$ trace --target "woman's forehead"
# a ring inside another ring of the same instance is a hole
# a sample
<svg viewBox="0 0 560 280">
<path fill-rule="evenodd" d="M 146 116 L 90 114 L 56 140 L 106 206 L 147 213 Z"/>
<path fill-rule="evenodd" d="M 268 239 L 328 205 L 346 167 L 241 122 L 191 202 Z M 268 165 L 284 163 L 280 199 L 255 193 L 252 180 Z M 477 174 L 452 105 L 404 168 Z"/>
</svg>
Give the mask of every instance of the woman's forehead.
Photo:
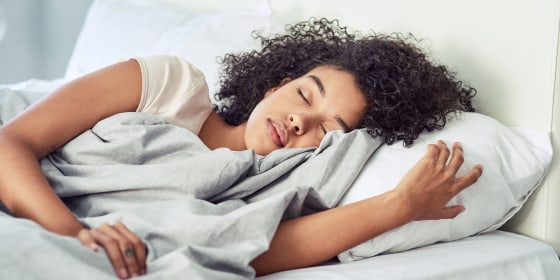
<svg viewBox="0 0 560 280">
<path fill-rule="evenodd" d="M 326 64 L 322 65 L 319 65 L 309 70 L 307 74 L 314 72 L 318 72 L 333 71 L 338 71 L 351 75 L 351 73 L 347 71 L 342 67 L 337 65 L 331 64 Z"/>
<path fill-rule="evenodd" d="M 334 65 L 322 65 L 314 68 L 302 76 L 301 78 L 306 79 L 308 78 L 318 85 L 331 90 L 332 91 L 356 91 L 363 94 L 353 74 L 343 69 L 342 67 Z"/>
</svg>

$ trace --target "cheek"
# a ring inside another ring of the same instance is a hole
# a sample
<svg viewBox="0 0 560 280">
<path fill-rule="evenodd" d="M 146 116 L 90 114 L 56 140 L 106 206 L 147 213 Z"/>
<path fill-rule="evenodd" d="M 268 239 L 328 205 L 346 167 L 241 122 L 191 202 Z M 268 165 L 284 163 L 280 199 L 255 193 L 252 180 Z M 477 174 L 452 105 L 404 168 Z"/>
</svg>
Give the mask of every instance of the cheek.
<svg viewBox="0 0 560 280">
<path fill-rule="evenodd" d="M 248 119 L 247 120 L 247 124 L 249 125 L 255 122 L 255 119 L 258 118 L 260 110 L 260 108 L 258 104 L 257 105 L 249 115 Z"/>
<path fill-rule="evenodd" d="M 244 140 L 245 148 L 253 150 L 260 155 L 265 155 L 271 152 L 275 147 L 272 142 L 267 140 L 266 125 L 258 121 L 254 118 L 248 120 L 244 136 Z"/>
<path fill-rule="evenodd" d="M 266 118 L 266 115 L 270 113 L 270 112 L 273 108 L 273 101 L 271 97 L 267 97 L 258 102 L 249 115 L 248 120 L 247 118 L 247 123 L 252 122 L 256 122 L 260 119 Z"/>
</svg>

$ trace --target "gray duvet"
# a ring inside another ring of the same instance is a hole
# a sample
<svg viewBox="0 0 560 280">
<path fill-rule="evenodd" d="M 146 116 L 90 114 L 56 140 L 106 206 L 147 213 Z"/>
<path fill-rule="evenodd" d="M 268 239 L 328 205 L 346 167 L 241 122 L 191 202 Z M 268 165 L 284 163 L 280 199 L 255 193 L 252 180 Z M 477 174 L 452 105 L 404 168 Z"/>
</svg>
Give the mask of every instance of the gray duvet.
<svg viewBox="0 0 560 280">
<path fill-rule="evenodd" d="M 347 133 L 329 133 L 317 149 L 282 149 L 265 156 L 259 156 L 250 151 L 233 152 L 227 149 L 210 150 L 192 133 L 187 130 L 167 124 L 158 117 L 140 113 L 123 113 L 105 119 L 41 161 L 41 167 L 56 192 L 85 226 L 93 227 L 105 223 L 122 222 L 146 242 L 149 250 L 147 279 L 244 279 L 254 277 L 254 271 L 249 265 L 251 260 L 266 251 L 279 223 L 283 220 L 305 215 L 336 206 L 379 143 L 362 131 Z M 78 240 L 53 234 L 44 230 L 32 221 L 17 219 L 0 212 L 0 279 L 116 279 L 115 274 L 103 251 L 93 252 L 81 245 Z M 37 94 L 0 90 L 0 115 L 2 123 L 28 105 Z"/>
</svg>

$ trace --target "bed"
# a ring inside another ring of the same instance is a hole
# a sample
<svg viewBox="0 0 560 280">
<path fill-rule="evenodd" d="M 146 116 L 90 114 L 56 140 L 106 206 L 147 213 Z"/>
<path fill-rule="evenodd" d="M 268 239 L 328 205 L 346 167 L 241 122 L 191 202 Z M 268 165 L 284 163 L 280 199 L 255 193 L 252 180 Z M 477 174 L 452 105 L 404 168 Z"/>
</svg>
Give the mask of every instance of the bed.
<svg viewBox="0 0 560 280">
<path fill-rule="evenodd" d="M 560 107 L 559 44 L 560 2 L 552 0 L 537 1 L 428 1 L 350 0 L 341 5 L 340 1 L 254 0 L 227 1 L 161 0 L 96 0 L 91 6 L 64 76 L 59 79 L 47 81 L 33 79 L 5 86 L 18 91 L 45 93 L 72 79 L 101 67 L 132 56 L 156 54 L 167 54 L 185 57 L 205 73 L 211 93 L 218 84 L 217 57 L 227 52 L 247 50 L 257 47 L 250 33 L 255 30 L 265 33 L 278 32 L 286 24 L 315 17 L 337 18 L 343 24 L 358 31 L 393 32 L 410 32 L 422 40 L 422 47 L 429 50 L 435 59 L 450 66 L 460 77 L 478 90 L 476 105 L 480 114 L 467 114 L 454 120 L 441 132 L 423 135 L 415 146 L 407 150 L 400 144 L 378 148 L 368 160 L 348 191 L 332 201 L 333 207 L 386 191 L 419 156 L 423 145 L 437 139 L 460 140 L 473 156 L 466 159 L 466 166 L 483 160 L 487 174 L 478 184 L 488 186 L 474 189 L 455 199 L 470 210 L 456 220 L 409 224 L 340 254 L 338 259 L 319 266 L 281 272 L 256 278 L 263 279 L 560 279 L 560 232 L 559 207 L 555 200 L 560 197 L 559 159 L 554 152 L 559 151 Z M 17 274 L 0 274 L 2 279 L 77 278 L 70 271 L 84 271 L 80 278 L 102 279 L 111 277 L 110 267 L 94 259 L 90 268 L 85 260 L 75 264 L 70 257 L 55 266 L 37 257 L 35 269 L 25 270 L 15 262 L 0 258 L 0 270 Z M 63 241 L 36 233 L 54 245 L 42 255 L 64 254 L 64 246 L 54 246 Z M 144 276 L 156 279 L 181 275 L 176 267 L 163 267 L 157 269 L 175 272 Z M 0 245 L 0 252 L 6 253 L 14 246 Z M 27 246 L 20 251 L 26 255 L 34 246 Z M 228 279 L 244 278 L 238 275 L 228 275 Z M 373 181 L 382 187 L 370 188 Z"/>
</svg>

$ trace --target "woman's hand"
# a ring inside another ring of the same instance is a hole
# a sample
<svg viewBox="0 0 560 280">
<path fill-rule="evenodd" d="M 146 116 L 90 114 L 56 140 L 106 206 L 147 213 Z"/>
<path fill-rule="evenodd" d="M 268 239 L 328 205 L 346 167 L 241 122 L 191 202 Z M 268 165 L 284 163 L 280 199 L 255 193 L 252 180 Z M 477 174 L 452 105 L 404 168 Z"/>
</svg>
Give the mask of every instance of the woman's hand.
<svg viewBox="0 0 560 280">
<path fill-rule="evenodd" d="M 83 229 L 78 233 L 77 237 L 83 245 L 95 251 L 98 251 L 98 246 L 102 246 L 113 266 L 115 273 L 122 279 L 143 275 L 146 273 L 146 248 L 144 243 L 122 223 L 114 225 L 105 224 L 93 229 Z"/>
<path fill-rule="evenodd" d="M 461 177 L 456 177 L 458 171 L 464 161 L 462 148 L 459 143 L 454 143 L 452 155 L 446 144 L 442 141 L 438 141 L 438 143 L 429 145 L 425 156 L 414 166 L 410 169 L 395 189 L 395 191 L 400 192 L 409 208 L 410 213 L 413 220 L 443 219 L 454 218 L 464 210 L 464 207 L 460 205 L 450 206 L 445 206 L 452 198 L 464 189 L 475 183 L 482 173 L 482 166 L 478 165 Z"/>
</svg>

